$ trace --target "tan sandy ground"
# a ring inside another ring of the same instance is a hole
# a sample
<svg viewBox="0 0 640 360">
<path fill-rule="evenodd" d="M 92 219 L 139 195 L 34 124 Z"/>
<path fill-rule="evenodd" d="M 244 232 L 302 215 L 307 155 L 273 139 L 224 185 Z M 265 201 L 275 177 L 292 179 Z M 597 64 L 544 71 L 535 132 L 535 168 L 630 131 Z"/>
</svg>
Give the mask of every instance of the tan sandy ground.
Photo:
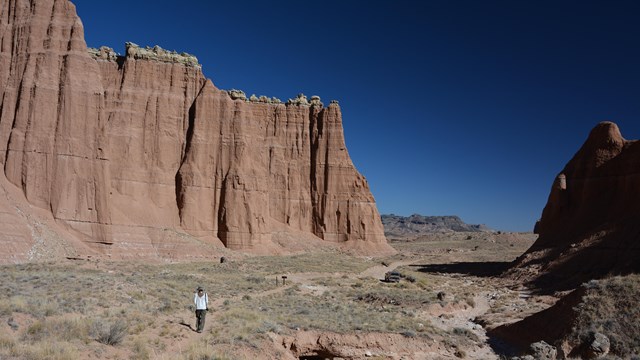
<svg viewBox="0 0 640 360">
<path fill-rule="evenodd" d="M 374 358 L 397 359 L 497 358 L 486 342 L 485 327 L 521 318 L 526 314 L 549 306 L 554 299 L 541 299 L 516 286 L 483 274 L 473 274 L 475 263 L 491 264 L 497 261 L 510 261 L 533 241 L 531 234 L 441 234 L 409 241 L 392 241 L 399 253 L 387 259 L 354 257 L 334 249 L 323 249 L 319 252 L 277 257 L 250 257 L 232 253 L 227 263 L 144 264 L 100 261 L 70 261 L 65 263 L 15 265 L 2 267 L 2 292 L 10 295 L 0 301 L 0 359 L 59 359 L 74 358 L 135 359 L 297 359 L 302 356 L 354 359 Z M 193 332 L 194 316 L 191 306 L 193 287 L 204 285 L 212 298 L 204 334 Z M 116 322 L 126 325 L 123 338 L 113 346 L 96 340 Z M 398 284 L 382 283 L 385 273 L 395 269 L 406 277 Z M 282 285 L 282 275 L 287 276 L 286 285 Z M 472 274 L 458 274 L 461 269 Z"/>
</svg>

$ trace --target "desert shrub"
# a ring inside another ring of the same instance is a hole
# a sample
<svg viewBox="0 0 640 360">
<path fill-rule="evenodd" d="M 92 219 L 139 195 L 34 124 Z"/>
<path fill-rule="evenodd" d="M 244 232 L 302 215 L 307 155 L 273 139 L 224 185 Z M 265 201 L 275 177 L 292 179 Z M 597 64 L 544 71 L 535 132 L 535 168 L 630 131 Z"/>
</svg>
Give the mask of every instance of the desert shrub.
<svg viewBox="0 0 640 360">
<path fill-rule="evenodd" d="M 402 335 L 409 338 L 413 338 L 417 336 L 415 332 L 413 331 L 406 330 L 406 331 L 401 332 Z"/>
<path fill-rule="evenodd" d="M 476 306 L 476 304 L 475 300 L 473 296 L 473 294 L 470 294 L 465 297 L 465 301 L 469 306 L 474 307 Z"/>
<path fill-rule="evenodd" d="M 87 338 L 88 332 L 88 326 L 85 320 L 81 318 L 63 318 L 61 319 L 46 319 L 44 322 L 44 326 L 48 335 L 54 337 L 59 340 L 70 341 L 77 339 L 83 339 Z"/>
<path fill-rule="evenodd" d="M 299 272 L 302 268 L 304 272 L 333 272 L 337 271 L 350 272 L 357 272 L 362 271 L 368 267 L 371 263 L 361 259 L 356 259 L 345 254 L 333 253 L 329 256 L 325 253 L 319 252 L 314 253 L 284 256 L 277 256 L 249 259 L 246 262 L 254 269 L 276 274 L 283 274 L 289 272 Z"/>
<path fill-rule="evenodd" d="M 277 324 L 273 322 L 266 320 L 262 322 L 262 324 L 257 330 L 258 333 L 264 333 L 271 332 L 276 333 L 278 334 L 282 332 L 282 328 Z"/>
<path fill-rule="evenodd" d="M 184 352 L 181 352 L 181 356 L 179 358 L 183 360 L 228 360 L 233 358 L 221 354 L 218 350 L 215 350 L 210 341 L 205 338 L 200 340 L 202 341 L 195 342 L 188 346 Z"/>
<path fill-rule="evenodd" d="M 12 308 L 11 302 L 7 299 L 3 299 L 1 300 L 0 301 L 0 316 L 7 316 L 11 315 L 13 311 Z"/>
<path fill-rule="evenodd" d="M 46 336 L 46 332 L 45 328 L 44 323 L 42 320 L 38 320 L 29 326 L 26 331 L 24 335 L 24 339 L 26 340 L 37 341 L 41 340 Z"/>
<path fill-rule="evenodd" d="M 31 313 L 38 316 L 42 316 L 47 317 L 59 314 L 61 313 L 60 309 L 57 302 L 53 301 L 49 301 L 45 299 L 40 299 L 28 305 L 31 309 Z"/>
<path fill-rule="evenodd" d="M 629 275 L 621 277 L 615 277 L 603 280 L 591 281 L 583 286 L 586 290 L 581 302 L 575 309 L 577 317 L 575 323 L 574 332 L 570 337 L 577 343 L 582 343 L 591 337 L 591 333 L 600 332 L 608 337 L 611 343 L 610 353 L 625 358 L 640 355 L 640 309 L 637 302 L 640 297 L 640 275 Z"/>
<path fill-rule="evenodd" d="M 132 360 L 147 360 L 151 358 L 151 354 L 149 350 L 146 345 L 146 342 L 142 339 L 139 338 L 134 341 L 132 349 L 133 353 L 131 357 Z"/>
<path fill-rule="evenodd" d="M 13 296 L 12 298 L 11 296 L 9 303 L 10 303 L 9 307 L 11 308 L 6 311 L 14 312 L 27 313 L 28 311 L 28 305 L 25 298 L 21 296 Z"/>
<path fill-rule="evenodd" d="M 262 277 L 254 276 L 247 276 L 245 279 L 247 282 L 256 284 L 260 284 L 264 282 L 266 280 Z"/>
<path fill-rule="evenodd" d="M 41 341 L 25 346 L 20 346 L 19 348 L 15 348 L 13 351 L 17 358 L 29 360 L 62 360 L 75 359 L 80 358 L 74 346 L 64 342 L 46 341 Z"/>
<path fill-rule="evenodd" d="M 93 324 L 91 333 L 95 338 L 99 342 L 108 345 L 116 345 L 122 342 L 124 338 L 128 333 L 128 328 L 125 322 L 121 320 L 117 320 L 112 323 L 105 322 L 104 320 L 96 320 Z"/>
<path fill-rule="evenodd" d="M 164 313 L 166 313 L 174 311 L 177 309 L 179 309 L 181 304 L 177 301 L 166 298 L 162 298 L 161 300 L 160 298 L 160 304 L 157 309 L 157 312 Z"/>
<path fill-rule="evenodd" d="M 69 341 L 77 339 L 87 339 L 88 327 L 80 318 L 45 318 L 36 321 L 30 325 L 22 336 L 23 340 L 31 342 L 31 343 L 46 340 Z"/>
<path fill-rule="evenodd" d="M 192 347 L 187 353 L 184 357 L 185 360 L 227 360 L 228 358 L 220 356 L 208 347 Z"/>
<path fill-rule="evenodd" d="M 452 333 L 458 336 L 461 336 L 475 342 L 479 342 L 480 340 L 476 334 L 470 330 L 465 328 L 464 328 L 457 327 L 452 330 Z"/>
<path fill-rule="evenodd" d="M 16 345 L 16 341 L 11 337 L 7 334 L 0 334 L 0 350 L 12 350 Z"/>
</svg>

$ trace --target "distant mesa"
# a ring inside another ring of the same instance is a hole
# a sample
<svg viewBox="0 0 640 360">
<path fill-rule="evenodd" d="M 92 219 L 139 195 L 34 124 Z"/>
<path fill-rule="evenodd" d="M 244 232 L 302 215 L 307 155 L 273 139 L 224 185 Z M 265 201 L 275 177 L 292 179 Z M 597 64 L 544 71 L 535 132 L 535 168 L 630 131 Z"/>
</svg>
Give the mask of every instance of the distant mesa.
<svg viewBox="0 0 640 360">
<path fill-rule="evenodd" d="M 386 236 L 418 236 L 424 234 L 447 232 L 484 232 L 493 230 L 483 225 L 475 225 L 467 224 L 457 216 L 425 216 L 416 214 L 406 217 L 393 214 L 383 214 L 381 217 Z"/>
<path fill-rule="evenodd" d="M 586 281 L 610 275 L 640 272 L 640 142 L 623 138 L 617 125 L 611 122 L 602 122 L 593 129 L 583 145 L 552 182 L 550 194 L 541 218 L 535 226 L 535 232 L 539 234 L 539 238 L 526 253 L 517 259 L 508 276 L 527 281 L 539 288 L 550 291 L 572 289 Z"/>
</svg>

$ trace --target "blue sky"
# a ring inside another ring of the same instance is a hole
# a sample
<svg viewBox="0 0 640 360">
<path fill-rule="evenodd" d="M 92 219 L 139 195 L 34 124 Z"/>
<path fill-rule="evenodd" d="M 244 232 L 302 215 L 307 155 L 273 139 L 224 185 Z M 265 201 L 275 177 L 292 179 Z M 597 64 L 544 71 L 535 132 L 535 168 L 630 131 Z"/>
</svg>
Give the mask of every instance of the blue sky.
<svg viewBox="0 0 640 360">
<path fill-rule="evenodd" d="M 332 99 L 340 100 L 348 150 L 358 170 L 367 177 L 381 213 L 440 215 L 460 215 L 467 223 L 484 223 L 493 228 L 514 231 L 530 231 L 543 210 L 553 178 L 581 146 L 592 127 L 602 120 L 615 121 L 628 140 L 640 137 L 640 1 L 470 1 L 461 0 L 417 1 L 187 1 L 75 0 L 76 7 L 84 23 L 88 46 L 110 46 L 123 54 L 125 41 L 192 53 L 200 60 L 205 74 L 221 89 L 239 88 L 250 94 L 275 96 L 285 100 L 301 92 L 321 96 L 325 103 Z"/>
</svg>

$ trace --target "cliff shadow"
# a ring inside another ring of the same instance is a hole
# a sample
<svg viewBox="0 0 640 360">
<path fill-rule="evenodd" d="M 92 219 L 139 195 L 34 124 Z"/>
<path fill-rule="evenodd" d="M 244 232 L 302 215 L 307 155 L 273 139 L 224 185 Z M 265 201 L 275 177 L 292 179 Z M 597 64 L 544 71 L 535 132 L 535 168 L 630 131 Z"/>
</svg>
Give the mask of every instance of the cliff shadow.
<svg viewBox="0 0 640 360">
<path fill-rule="evenodd" d="M 428 273 L 460 274 L 481 277 L 493 277 L 501 275 L 505 271 L 512 265 L 512 262 L 454 262 L 456 263 L 436 264 L 414 265 L 410 265 L 411 267 L 418 268 L 416 270 L 421 272 Z"/>
<path fill-rule="evenodd" d="M 122 70 L 126 61 L 126 57 L 124 56 L 117 56 L 116 58 L 116 62 L 118 66 L 118 70 Z"/>
</svg>

